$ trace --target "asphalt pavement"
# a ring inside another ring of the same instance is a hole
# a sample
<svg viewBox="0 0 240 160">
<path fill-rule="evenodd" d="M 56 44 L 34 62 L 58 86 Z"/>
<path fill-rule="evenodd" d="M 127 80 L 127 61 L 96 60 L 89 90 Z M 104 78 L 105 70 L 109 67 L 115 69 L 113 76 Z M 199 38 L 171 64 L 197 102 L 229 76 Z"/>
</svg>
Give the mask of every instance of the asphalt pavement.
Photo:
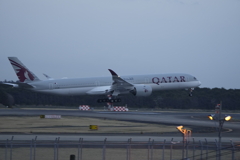
<svg viewBox="0 0 240 160">
<path fill-rule="evenodd" d="M 211 121 L 206 117 L 211 113 L 207 112 L 192 112 L 184 111 L 180 112 L 170 111 L 160 111 L 156 112 L 152 111 L 140 111 L 120 112 L 98 111 L 82 111 L 71 109 L 6 109 L 0 109 L 0 116 L 28 116 L 51 115 L 74 116 L 84 117 L 103 118 L 117 120 L 136 122 L 149 123 L 154 123 L 158 124 L 171 125 L 175 127 L 182 125 L 185 127 L 189 127 L 192 128 L 192 133 L 191 138 L 194 138 L 196 140 L 205 140 L 206 137 L 210 141 L 214 141 L 218 139 L 218 135 L 217 130 L 215 130 L 218 125 L 218 121 Z M 103 134 L 82 134 L 78 135 L 72 134 L 65 135 L 51 134 L 8 134 L 4 133 L 0 135 L 0 140 L 10 139 L 13 135 L 15 140 L 26 140 L 33 139 L 37 136 L 40 140 L 53 140 L 57 137 L 59 137 L 63 140 L 78 140 L 79 138 L 83 138 L 90 141 L 101 141 L 106 138 L 110 141 L 119 140 L 126 141 L 130 138 L 136 141 L 148 141 L 150 138 L 156 140 L 163 141 L 164 139 L 169 140 L 173 139 L 176 141 L 181 141 L 182 137 L 180 132 L 176 132 L 172 133 L 165 133 L 162 135 L 146 134 L 148 135 L 134 134 Z M 240 142 L 240 113 L 227 113 L 233 117 L 232 121 L 225 122 L 223 126 L 224 129 L 222 133 L 222 141 L 228 142 L 228 141 L 232 140 L 236 142 Z"/>
</svg>

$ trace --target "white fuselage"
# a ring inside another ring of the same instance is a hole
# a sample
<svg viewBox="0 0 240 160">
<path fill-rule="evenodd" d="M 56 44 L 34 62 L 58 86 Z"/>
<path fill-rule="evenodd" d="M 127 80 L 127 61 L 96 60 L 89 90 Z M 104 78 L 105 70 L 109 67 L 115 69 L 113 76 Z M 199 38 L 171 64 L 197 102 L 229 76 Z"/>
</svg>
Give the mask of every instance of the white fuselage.
<svg viewBox="0 0 240 160">
<path fill-rule="evenodd" d="M 93 77 L 89 78 L 59 79 L 55 79 L 43 81 L 36 81 L 28 83 L 34 87 L 32 90 L 47 93 L 63 95 L 98 95 L 105 94 L 105 90 L 110 88 L 113 82 L 112 77 Z M 197 87 L 201 85 L 201 82 L 191 75 L 187 74 L 175 73 L 177 74 L 159 74 L 139 75 L 125 76 L 121 76 L 122 79 L 132 84 L 143 84 L 152 86 L 152 91 L 164 90 L 177 89 L 185 89 Z"/>
</svg>

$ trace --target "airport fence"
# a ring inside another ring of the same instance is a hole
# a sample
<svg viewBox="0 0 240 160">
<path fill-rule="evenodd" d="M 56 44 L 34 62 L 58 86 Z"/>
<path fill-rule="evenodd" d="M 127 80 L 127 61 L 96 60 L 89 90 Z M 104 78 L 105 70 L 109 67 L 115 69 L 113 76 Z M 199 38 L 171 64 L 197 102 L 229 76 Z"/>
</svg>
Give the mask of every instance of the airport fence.
<svg viewBox="0 0 240 160">
<path fill-rule="evenodd" d="M 222 143 L 221 150 L 218 146 L 218 142 L 208 142 L 206 138 L 204 141 L 195 141 L 194 138 L 190 141 L 180 142 L 173 139 L 169 141 L 165 140 L 161 141 L 154 141 L 154 139 L 150 139 L 144 142 L 134 141 L 133 142 L 131 138 L 124 142 L 120 141 L 108 141 L 105 139 L 102 141 L 84 141 L 83 137 L 76 141 L 61 141 L 60 138 L 50 141 L 37 140 L 37 137 L 29 141 L 15 141 L 13 136 L 12 140 L 0 141 L 0 160 L 70 160 L 133 160 L 201 160 L 221 160 L 240 160 L 240 143 L 235 143 L 231 141 L 227 143 Z"/>
</svg>

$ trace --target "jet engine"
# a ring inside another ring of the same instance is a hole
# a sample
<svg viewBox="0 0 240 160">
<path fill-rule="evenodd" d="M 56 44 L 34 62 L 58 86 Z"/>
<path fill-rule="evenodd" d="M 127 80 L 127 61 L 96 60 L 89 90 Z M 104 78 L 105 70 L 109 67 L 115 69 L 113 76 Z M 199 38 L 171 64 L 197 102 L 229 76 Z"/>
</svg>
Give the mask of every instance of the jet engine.
<svg viewBox="0 0 240 160">
<path fill-rule="evenodd" d="M 135 96 L 150 96 L 152 92 L 152 87 L 150 85 L 138 84 L 136 86 L 135 84 L 133 90 L 130 91 L 130 93 L 131 93 Z"/>
</svg>

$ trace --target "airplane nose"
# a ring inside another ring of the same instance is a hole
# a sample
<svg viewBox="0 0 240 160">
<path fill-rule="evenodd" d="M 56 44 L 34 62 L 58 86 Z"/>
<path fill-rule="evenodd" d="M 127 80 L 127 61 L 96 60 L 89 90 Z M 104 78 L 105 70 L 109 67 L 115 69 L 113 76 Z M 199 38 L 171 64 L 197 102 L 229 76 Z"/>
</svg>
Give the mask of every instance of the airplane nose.
<svg viewBox="0 0 240 160">
<path fill-rule="evenodd" d="M 199 87 L 201 85 L 201 81 L 197 81 L 199 82 Z"/>
</svg>

